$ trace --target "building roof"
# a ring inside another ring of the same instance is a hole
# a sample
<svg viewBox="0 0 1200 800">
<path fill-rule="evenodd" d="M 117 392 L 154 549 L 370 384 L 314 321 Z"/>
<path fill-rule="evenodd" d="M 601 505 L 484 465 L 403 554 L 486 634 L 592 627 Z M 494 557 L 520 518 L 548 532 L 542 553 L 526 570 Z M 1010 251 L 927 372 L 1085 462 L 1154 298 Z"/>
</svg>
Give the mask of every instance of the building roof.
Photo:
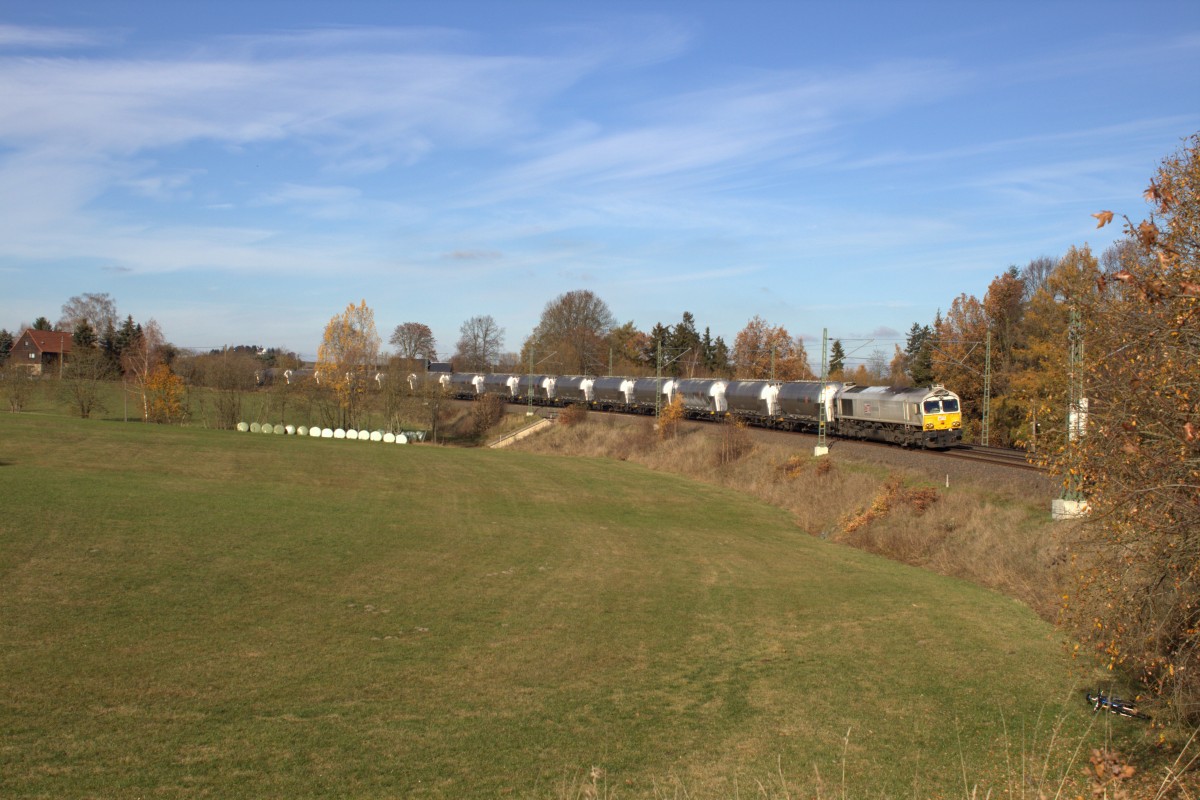
<svg viewBox="0 0 1200 800">
<path fill-rule="evenodd" d="M 41 353 L 55 353 L 70 354 L 72 347 L 73 340 L 71 332 L 49 331 L 27 329 L 23 336 L 28 336 Z"/>
</svg>

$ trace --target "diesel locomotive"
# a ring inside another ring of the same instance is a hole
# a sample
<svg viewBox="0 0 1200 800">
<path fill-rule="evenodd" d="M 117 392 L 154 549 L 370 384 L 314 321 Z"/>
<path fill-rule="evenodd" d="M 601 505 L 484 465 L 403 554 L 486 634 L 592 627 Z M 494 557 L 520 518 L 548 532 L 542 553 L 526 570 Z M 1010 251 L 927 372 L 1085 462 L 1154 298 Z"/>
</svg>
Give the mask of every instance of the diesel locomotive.
<svg viewBox="0 0 1200 800">
<path fill-rule="evenodd" d="M 458 373 L 430 374 L 427 379 L 439 380 L 444 390 L 460 399 L 474 399 L 491 392 L 511 402 L 551 406 L 582 405 L 595 410 L 650 414 L 678 399 L 688 418 L 721 420 L 730 417 L 755 426 L 815 433 L 823 421 L 830 436 L 886 442 L 908 447 L 946 449 L 962 441 L 961 398 L 940 384 L 921 388 L 858 385 L 846 382 L 650 378 Z M 409 379 L 414 385 L 418 378 L 414 374 Z"/>
</svg>

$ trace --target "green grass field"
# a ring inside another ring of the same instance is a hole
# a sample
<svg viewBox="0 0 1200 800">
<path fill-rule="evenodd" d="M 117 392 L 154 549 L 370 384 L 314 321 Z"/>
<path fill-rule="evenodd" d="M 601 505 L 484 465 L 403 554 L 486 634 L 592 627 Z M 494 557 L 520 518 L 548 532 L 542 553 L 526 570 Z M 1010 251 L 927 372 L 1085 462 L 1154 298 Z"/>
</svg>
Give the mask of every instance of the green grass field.
<svg viewBox="0 0 1200 800">
<path fill-rule="evenodd" d="M 989 591 L 804 536 L 783 513 L 725 491 L 613 461 L 247 434 L 0 413 L 0 797 L 590 797 L 589 768 L 599 766 L 598 795 L 612 797 L 840 797 L 844 769 L 848 796 L 964 797 L 964 783 L 1011 788 L 1025 771 L 1061 773 L 1089 724 L 1070 661 L 1053 630 L 1020 604 Z"/>
</svg>

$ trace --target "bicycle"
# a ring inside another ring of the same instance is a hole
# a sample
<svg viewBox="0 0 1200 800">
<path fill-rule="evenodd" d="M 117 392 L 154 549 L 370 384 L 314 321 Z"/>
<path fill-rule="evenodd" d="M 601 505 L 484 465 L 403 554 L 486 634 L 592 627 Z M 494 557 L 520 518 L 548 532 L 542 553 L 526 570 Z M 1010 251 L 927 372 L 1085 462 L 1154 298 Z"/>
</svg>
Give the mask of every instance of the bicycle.
<svg viewBox="0 0 1200 800">
<path fill-rule="evenodd" d="M 1087 701 L 1092 707 L 1094 712 L 1098 712 L 1103 709 L 1122 716 L 1138 719 L 1149 720 L 1149 715 L 1139 712 L 1135 704 L 1114 696 L 1110 697 L 1101 692 L 1095 694 L 1086 694 Z"/>
</svg>

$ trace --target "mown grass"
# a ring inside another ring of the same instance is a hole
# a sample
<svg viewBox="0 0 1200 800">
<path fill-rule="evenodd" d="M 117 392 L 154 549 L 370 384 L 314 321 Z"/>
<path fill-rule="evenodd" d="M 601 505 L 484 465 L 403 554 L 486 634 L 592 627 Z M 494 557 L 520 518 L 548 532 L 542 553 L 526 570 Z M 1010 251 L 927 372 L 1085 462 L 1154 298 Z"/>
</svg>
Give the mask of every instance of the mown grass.
<svg viewBox="0 0 1200 800">
<path fill-rule="evenodd" d="M 965 785 L 1008 786 L 1021 755 L 1050 760 L 1052 788 L 1078 745 L 1098 736 L 1075 693 L 1078 676 L 1053 630 L 1023 606 L 996 593 L 812 538 L 781 511 L 715 487 L 613 461 L 307 439 L 3 413 L 0 432 L 0 797 L 559 797 L 585 794 L 580 776 L 599 766 L 609 797 L 756 796 L 837 796 L 844 768 L 849 796 L 962 797 Z"/>
<path fill-rule="evenodd" d="M 787 437 L 756 441 L 736 459 L 718 464 L 725 427 L 693 425 L 667 441 L 656 436 L 649 420 L 592 413 L 587 423 L 571 427 L 557 426 L 546 434 L 523 441 L 516 448 L 527 452 L 609 458 L 638 463 L 656 471 L 685 476 L 735 490 L 789 512 L 796 525 L 813 536 L 854 546 L 898 561 L 978 583 L 1026 603 L 1047 621 L 1055 622 L 1071 579 L 1069 551 L 1076 523 L 1054 523 L 1047 512 L 1052 492 L 1040 478 L 1032 482 L 1024 472 L 999 482 L 994 471 L 977 480 L 956 480 L 951 488 L 931 482 L 927 472 L 843 456 L 840 446 L 828 457 L 811 458 L 810 440 Z M 930 496 L 933 502 L 916 509 L 902 502 L 867 525 L 853 525 L 893 483 Z"/>
</svg>

